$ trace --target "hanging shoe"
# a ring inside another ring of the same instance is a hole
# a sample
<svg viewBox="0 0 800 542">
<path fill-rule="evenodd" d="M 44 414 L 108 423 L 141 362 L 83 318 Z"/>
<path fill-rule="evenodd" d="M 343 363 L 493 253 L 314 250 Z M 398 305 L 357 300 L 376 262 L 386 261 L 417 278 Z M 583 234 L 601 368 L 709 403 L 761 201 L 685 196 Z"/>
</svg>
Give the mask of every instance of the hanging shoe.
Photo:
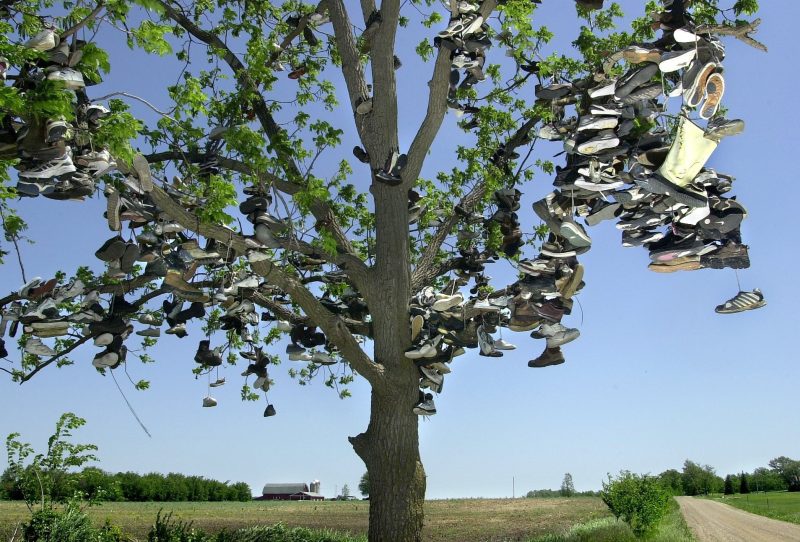
<svg viewBox="0 0 800 542">
<path fill-rule="evenodd" d="M 764 297 L 760 290 L 757 288 L 751 291 L 739 291 L 734 297 L 715 308 L 715 312 L 719 314 L 731 314 L 760 308 L 766 305 Z"/>
</svg>

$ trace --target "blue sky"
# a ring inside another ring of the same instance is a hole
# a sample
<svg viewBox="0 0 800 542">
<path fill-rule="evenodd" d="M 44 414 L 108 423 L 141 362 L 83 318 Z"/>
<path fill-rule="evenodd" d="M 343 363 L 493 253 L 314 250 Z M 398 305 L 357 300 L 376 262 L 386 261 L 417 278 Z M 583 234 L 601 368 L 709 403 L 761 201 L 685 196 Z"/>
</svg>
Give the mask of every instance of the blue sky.
<svg viewBox="0 0 800 542">
<path fill-rule="evenodd" d="M 565 324 L 581 328 L 581 339 L 563 348 L 568 362 L 555 368 L 531 369 L 526 365 L 544 346 L 522 334 L 503 334 L 519 348 L 501 358 L 482 358 L 474 350 L 455 360 L 436 403 L 439 414 L 420 423 L 422 457 L 428 477 L 428 498 L 511 496 L 514 477 L 517 496 L 533 488 L 558 487 L 565 472 L 571 472 L 577 489 L 598 489 L 605 474 L 623 469 L 654 473 L 681 466 L 685 458 L 715 466 L 720 474 L 753 469 L 780 455 L 800 458 L 800 437 L 797 424 L 796 303 L 800 297 L 793 274 L 800 259 L 794 251 L 791 200 L 796 171 L 798 113 L 792 105 L 798 81 L 790 66 L 797 50 L 793 38 L 800 10 L 796 2 L 763 2 L 758 38 L 771 48 L 768 55 L 727 37 L 725 107 L 748 123 L 745 134 L 722 141 L 709 165 L 737 177 L 734 192 L 750 213 L 741 230 L 750 249 L 752 268 L 739 273 L 743 288 L 761 287 L 769 303 L 764 309 L 736 315 L 716 315 L 712 308 L 737 293 L 736 275 L 730 270 L 706 270 L 668 275 L 648 272 L 646 250 L 621 248 L 619 232 L 609 222 L 592 229 L 593 249 L 580 259 L 586 268 L 586 285 Z M 356 381 L 351 399 L 341 400 L 319 380 L 301 388 L 286 375 L 289 360 L 271 373 L 277 384 L 269 395 L 279 415 L 262 419 L 264 404 L 239 401 L 240 365 L 223 371 L 230 384 L 214 391 L 220 405 L 212 410 L 200 407 L 206 384 L 191 375 L 198 332 L 183 340 L 166 336 L 153 353 L 158 363 L 144 366 L 132 359 L 126 368 L 133 380 L 150 379 L 151 390 L 136 393 L 121 370 L 116 377 L 153 438 L 143 434 L 109 376 L 101 377 L 90 364 L 96 348 L 81 349 L 75 366 L 44 371 L 23 387 L 0 379 L 0 436 L 16 430 L 41 450 L 60 413 L 71 410 L 89 421 L 76 438 L 99 445 L 100 467 L 112 471 L 171 471 L 249 483 L 256 493 L 265 482 L 322 481 L 322 493 L 329 497 L 346 482 L 353 490 L 365 468 L 345 438 L 367 428 L 369 387 Z M 29 220 L 35 245 L 22 247 L 27 274 L 45 276 L 89 262 L 100 270 L 92 252 L 108 237 L 101 201 L 55 202 L 41 198 L 21 201 L 18 208 Z M 163 104 L 162 82 L 176 79 L 169 62 L 127 53 L 123 46 L 112 47 L 112 76 L 90 92 L 93 97 L 124 89 Z M 399 40 L 404 67 L 398 72 L 401 106 L 408 121 L 400 128 L 401 146 L 408 146 L 423 114 L 420 107 L 432 67 L 414 58 L 413 48 L 420 38 L 406 30 Z M 559 37 L 552 49 L 563 48 L 577 34 L 570 3 L 546 1 L 536 13 Z M 449 164 L 446 158 L 456 142 L 469 142 L 450 113 L 422 174 L 429 177 Z M 538 222 L 529 205 L 548 192 L 551 180 L 542 175 L 523 189 L 522 221 L 529 228 Z M 0 269 L 6 290 L 16 289 L 22 278 L 12 257 Z M 511 280 L 510 269 L 497 264 L 487 272 L 501 285 Z M 338 111 L 326 116 L 353 132 L 350 112 Z M 639 15 L 640 1 L 619 2 L 628 16 Z M 554 144 L 537 147 L 538 155 L 546 159 L 561 150 Z M 349 158 L 350 139 L 328 158 Z M 491 49 L 488 62 L 501 60 L 503 49 Z M 104 35 L 121 43 L 121 34 Z"/>
</svg>

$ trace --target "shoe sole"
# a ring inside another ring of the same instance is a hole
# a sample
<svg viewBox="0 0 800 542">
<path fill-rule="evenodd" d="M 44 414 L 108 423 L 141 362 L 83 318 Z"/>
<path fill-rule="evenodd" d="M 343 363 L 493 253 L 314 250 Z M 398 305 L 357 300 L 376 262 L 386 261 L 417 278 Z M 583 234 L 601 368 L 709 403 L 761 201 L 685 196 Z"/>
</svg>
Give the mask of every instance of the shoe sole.
<svg viewBox="0 0 800 542">
<path fill-rule="evenodd" d="M 136 154 L 133 159 L 133 167 L 138 177 L 142 189 L 146 192 L 150 192 L 154 188 L 150 167 L 148 161 L 140 154 Z"/>
<path fill-rule="evenodd" d="M 613 129 L 617 127 L 618 123 L 617 117 L 613 116 L 609 116 L 604 118 L 598 119 L 577 128 L 577 132 L 597 130 Z"/>
<path fill-rule="evenodd" d="M 671 273 L 679 271 L 691 271 L 701 269 L 704 267 L 699 260 L 685 262 L 678 264 L 660 263 L 662 264 L 652 263 L 648 265 L 648 270 L 660 273 Z"/>
<path fill-rule="evenodd" d="M 632 73 L 632 74 L 630 79 L 618 87 L 613 96 L 618 100 L 622 100 L 636 90 L 636 89 L 650 81 L 658 72 L 658 65 L 654 64 L 650 64 Z"/>
<path fill-rule="evenodd" d="M 603 221 L 614 219 L 622 206 L 618 203 L 617 203 L 607 205 L 598 211 L 587 216 L 585 220 L 587 225 L 591 227 L 596 225 Z"/>
<path fill-rule="evenodd" d="M 719 73 L 715 73 L 708 77 L 706 84 L 706 99 L 699 113 L 700 117 L 707 120 L 711 118 L 716 113 L 718 109 L 725 90 L 725 85 L 723 77 Z M 710 85 L 714 88 L 709 88 Z"/>
<path fill-rule="evenodd" d="M 577 248 L 578 247 L 591 246 L 591 239 L 581 229 L 579 225 L 571 222 L 564 222 L 561 226 L 560 231 L 561 235 L 567 239 L 570 245 Z"/>
<path fill-rule="evenodd" d="M 760 308 L 765 306 L 768 303 L 764 300 L 763 300 L 753 305 L 745 308 L 734 310 L 719 310 L 715 309 L 716 314 L 731 314 L 743 312 Z"/>
<path fill-rule="evenodd" d="M 609 137 L 597 140 L 590 140 L 575 147 L 576 152 L 586 155 L 591 155 L 599 153 L 605 150 L 611 149 L 618 146 L 620 144 L 620 140 L 616 137 Z"/>
<path fill-rule="evenodd" d="M 648 178 L 646 182 L 648 190 L 653 193 L 669 196 L 674 200 L 678 202 L 694 208 L 706 205 L 708 201 L 706 197 L 688 191 L 684 188 L 672 183 L 666 179 L 654 176 Z"/>
<path fill-rule="evenodd" d="M 109 228 L 113 231 L 121 231 L 121 223 L 119 215 L 121 203 L 120 196 L 118 192 L 114 190 L 107 196 L 107 220 Z"/>
<path fill-rule="evenodd" d="M 693 108 L 698 106 L 702 101 L 706 93 L 706 84 L 708 79 L 717 67 L 716 63 L 710 62 L 704 65 L 700 70 L 689 88 L 684 93 L 684 99 L 687 105 Z"/>
</svg>

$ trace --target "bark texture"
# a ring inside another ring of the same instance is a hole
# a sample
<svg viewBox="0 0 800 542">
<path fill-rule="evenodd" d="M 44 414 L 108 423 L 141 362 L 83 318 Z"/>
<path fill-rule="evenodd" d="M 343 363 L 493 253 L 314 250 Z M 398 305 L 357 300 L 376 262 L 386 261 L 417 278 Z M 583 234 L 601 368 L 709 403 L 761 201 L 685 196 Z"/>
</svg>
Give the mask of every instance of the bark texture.
<svg viewBox="0 0 800 542">
<path fill-rule="evenodd" d="M 418 419 L 412 412 L 412 407 L 418 399 L 416 381 L 412 381 L 411 385 L 385 393 L 376 389 L 372 391 L 370 424 L 367 431 L 350 440 L 355 450 L 367 466 L 370 480 L 369 542 L 417 542 L 422 541 L 423 511 L 426 482 L 424 469 L 419 456 Z"/>
</svg>

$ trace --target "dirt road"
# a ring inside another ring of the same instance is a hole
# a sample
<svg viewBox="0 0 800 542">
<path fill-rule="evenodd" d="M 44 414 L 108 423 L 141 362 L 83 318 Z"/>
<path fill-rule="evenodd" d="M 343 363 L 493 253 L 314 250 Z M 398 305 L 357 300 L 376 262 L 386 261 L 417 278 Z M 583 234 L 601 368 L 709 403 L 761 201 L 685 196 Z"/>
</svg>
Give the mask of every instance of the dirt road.
<svg viewBox="0 0 800 542">
<path fill-rule="evenodd" d="M 692 531 L 700 542 L 800 542 L 800 525 L 793 524 L 764 517 L 749 513 L 715 501 L 686 497 L 676 497 L 683 515 Z"/>
</svg>

